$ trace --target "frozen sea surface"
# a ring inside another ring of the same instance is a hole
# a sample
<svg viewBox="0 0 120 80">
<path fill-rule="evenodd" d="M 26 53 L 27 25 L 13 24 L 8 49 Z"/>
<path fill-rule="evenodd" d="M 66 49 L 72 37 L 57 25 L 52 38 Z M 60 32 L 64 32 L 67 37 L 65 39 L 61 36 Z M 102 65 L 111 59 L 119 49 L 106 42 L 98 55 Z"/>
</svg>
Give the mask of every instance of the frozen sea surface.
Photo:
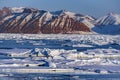
<svg viewBox="0 0 120 80">
<path fill-rule="evenodd" d="M 57 35 L 51 34 L 5 34 L 0 34 L 0 70 L 8 68 L 9 69 L 15 68 L 19 68 L 29 66 L 34 68 L 39 65 L 42 65 L 42 67 L 55 68 L 62 68 L 67 69 L 71 68 L 75 70 L 75 73 L 77 73 L 77 75 L 63 75 L 65 74 L 59 75 L 54 75 L 54 76 L 50 74 L 45 75 L 39 74 L 34 75 L 32 74 L 20 74 L 18 73 L 15 75 L 5 72 L 1 74 L 4 74 L 8 76 L 6 76 L 0 77 L 0 79 L 5 80 L 120 80 L 119 73 L 120 75 L 120 35 L 92 35 L 66 34 L 65 35 L 59 34 Z M 27 56 L 19 57 L 8 56 L 13 54 L 21 55 L 25 55 Z M 98 74 L 97 76 L 95 75 L 88 75 L 88 73 L 91 74 Z M 105 74 L 112 74 L 106 76 Z M 86 75 L 80 75 L 84 73 Z M 41 55 L 39 57 L 38 54 L 40 54 Z M 104 74 L 105 75 L 100 75 L 100 74 Z M 28 75 L 26 76 L 23 75 Z"/>
</svg>

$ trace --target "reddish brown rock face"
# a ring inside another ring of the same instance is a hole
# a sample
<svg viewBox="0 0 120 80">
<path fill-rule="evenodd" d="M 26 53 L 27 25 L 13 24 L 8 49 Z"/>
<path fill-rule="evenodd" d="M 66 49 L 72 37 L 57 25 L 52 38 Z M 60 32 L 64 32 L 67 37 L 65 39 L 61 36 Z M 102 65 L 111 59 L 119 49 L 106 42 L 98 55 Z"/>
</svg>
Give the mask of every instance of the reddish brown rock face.
<svg viewBox="0 0 120 80">
<path fill-rule="evenodd" d="M 70 17 L 66 15 L 58 16 L 52 16 L 50 20 L 48 21 L 45 20 L 50 16 L 46 16 L 46 11 L 42 11 L 41 9 L 41 12 L 37 10 L 31 9 L 32 10 L 28 9 L 23 9 L 25 10 L 21 13 L 11 13 L 9 9 L 7 8 L 2 9 L 4 10 L 0 10 L 0 33 L 30 33 L 34 34 L 38 33 L 42 33 L 46 34 L 51 33 L 57 34 L 58 33 L 65 33 L 77 31 L 90 32 L 90 31 L 89 27 L 85 25 L 85 24 Z M 3 17 L 3 13 L 6 13 L 6 16 Z"/>
<path fill-rule="evenodd" d="M 11 15 L 11 12 L 9 8 L 5 7 L 1 10 L 0 11 L 0 20 L 1 20 L 6 16 Z"/>
<path fill-rule="evenodd" d="M 42 26 L 42 33 L 67 33 L 73 31 L 81 31 L 90 32 L 90 30 L 87 26 L 80 22 L 73 20 L 75 19 L 70 18 L 67 16 L 62 16 L 58 18 L 56 18 L 47 24 Z"/>
</svg>

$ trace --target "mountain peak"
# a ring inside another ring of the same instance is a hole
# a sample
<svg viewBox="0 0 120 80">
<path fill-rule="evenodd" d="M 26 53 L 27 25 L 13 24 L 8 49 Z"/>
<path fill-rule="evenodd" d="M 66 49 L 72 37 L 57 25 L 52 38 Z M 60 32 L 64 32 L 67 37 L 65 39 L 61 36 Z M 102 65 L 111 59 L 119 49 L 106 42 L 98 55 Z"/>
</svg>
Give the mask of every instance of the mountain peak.
<svg viewBox="0 0 120 80">
<path fill-rule="evenodd" d="M 96 24 L 103 25 L 119 25 L 120 23 L 120 15 L 115 13 L 109 13 L 109 14 L 100 18 L 96 21 L 98 23 Z"/>
<path fill-rule="evenodd" d="M 63 9 L 64 10 L 60 10 L 51 12 L 52 14 L 57 15 L 61 15 L 67 11 Z"/>
<path fill-rule="evenodd" d="M 22 13 L 24 11 L 24 7 L 14 7 L 9 9 L 12 11 L 10 12 L 15 13 Z"/>
<path fill-rule="evenodd" d="M 112 16 L 116 14 L 117 13 L 112 12 L 107 14 L 110 15 Z"/>
<path fill-rule="evenodd" d="M 11 8 L 8 9 L 10 9 L 12 13 L 36 13 L 40 10 L 34 8 L 22 7 L 15 7 Z"/>
</svg>

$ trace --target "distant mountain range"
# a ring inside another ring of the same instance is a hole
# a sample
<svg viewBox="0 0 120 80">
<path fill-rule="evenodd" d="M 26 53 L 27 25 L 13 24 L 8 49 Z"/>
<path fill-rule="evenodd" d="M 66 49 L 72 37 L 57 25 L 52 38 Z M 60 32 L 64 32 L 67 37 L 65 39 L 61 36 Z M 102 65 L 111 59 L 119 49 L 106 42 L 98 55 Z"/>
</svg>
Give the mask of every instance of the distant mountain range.
<svg viewBox="0 0 120 80">
<path fill-rule="evenodd" d="M 0 33 L 26 33 L 35 34 L 39 33 L 48 34 L 60 34 L 58 33 L 65 34 L 72 34 L 76 33 L 81 34 L 116 34 L 120 34 L 120 15 L 115 13 L 111 13 L 98 19 L 95 19 L 94 17 L 86 15 L 78 14 L 64 10 L 57 11 L 51 12 L 43 10 L 40 10 L 32 8 L 20 7 L 19 8 L 15 7 L 13 8 L 5 7 L 1 10 L 0 11 Z"/>
</svg>

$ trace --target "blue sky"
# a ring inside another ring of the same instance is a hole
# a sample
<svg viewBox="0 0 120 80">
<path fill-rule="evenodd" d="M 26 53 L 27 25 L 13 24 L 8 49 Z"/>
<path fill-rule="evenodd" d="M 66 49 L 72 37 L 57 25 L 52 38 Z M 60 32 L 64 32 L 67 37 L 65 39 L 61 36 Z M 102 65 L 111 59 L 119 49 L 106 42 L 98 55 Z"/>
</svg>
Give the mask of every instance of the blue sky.
<svg viewBox="0 0 120 80">
<path fill-rule="evenodd" d="M 0 8 L 5 7 L 31 7 L 35 8 L 42 9 L 50 11 L 54 11 L 63 9 L 74 12 L 84 14 L 90 15 L 95 17 L 99 17 L 107 14 L 111 12 L 113 12 L 120 13 L 120 0 L 0 0 Z"/>
</svg>

